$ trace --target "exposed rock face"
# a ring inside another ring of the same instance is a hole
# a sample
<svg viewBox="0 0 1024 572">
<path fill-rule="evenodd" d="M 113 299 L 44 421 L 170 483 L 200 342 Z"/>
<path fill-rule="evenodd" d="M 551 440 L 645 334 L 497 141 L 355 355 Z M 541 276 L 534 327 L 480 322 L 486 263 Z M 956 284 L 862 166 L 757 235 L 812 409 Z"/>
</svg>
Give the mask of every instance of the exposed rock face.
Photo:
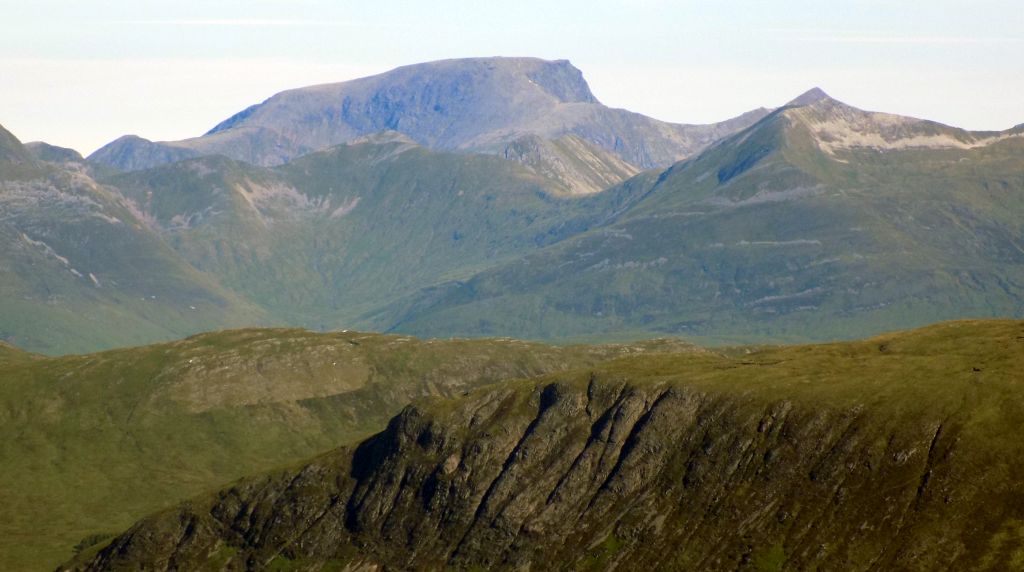
<svg viewBox="0 0 1024 572">
<path fill-rule="evenodd" d="M 341 83 L 313 86 L 282 92 L 227 119 L 202 137 L 183 141 L 154 143 L 136 138 L 121 138 L 93 154 L 89 160 L 127 170 L 146 168 L 198 154 L 221 154 L 258 165 L 270 166 L 287 162 L 294 157 L 381 131 L 400 131 L 424 146 L 441 149 L 460 149 L 500 154 L 506 144 L 528 134 L 553 140 L 571 133 L 639 168 L 664 166 L 689 155 L 724 136 L 750 125 L 768 113 L 763 109 L 723 123 L 708 125 L 681 125 L 662 122 L 634 113 L 605 107 L 595 98 L 580 71 L 565 60 L 549 61 L 532 58 L 477 58 L 439 61 L 401 67 L 386 73 Z"/>
<path fill-rule="evenodd" d="M 76 569 L 261 569 L 282 564 L 313 570 L 327 564 L 346 569 L 611 569 L 775 570 L 786 569 L 1005 569 L 1023 545 L 1024 489 L 1017 480 L 1022 463 L 1020 443 L 1003 432 L 1024 419 L 1019 403 L 1021 388 L 1011 373 L 1024 367 L 1022 323 L 1004 322 L 995 325 L 951 324 L 905 336 L 890 336 L 856 344 L 766 351 L 734 359 L 699 356 L 646 357 L 620 361 L 587 374 L 561 376 L 479 391 L 455 405 L 439 402 L 406 408 L 383 432 L 357 447 L 318 458 L 303 468 L 242 482 L 212 498 L 199 500 L 141 522 Z"/>
<path fill-rule="evenodd" d="M 581 195 L 596 193 L 609 188 L 639 173 L 639 169 L 617 157 L 613 154 L 588 143 L 577 135 L 567 135 L 554 140 L 546 140 L 538 136 L 529 135 L 510 143 L 503 152 L 504 158 L 521 163 L 540 175 L 561 185 L 568 194 Z"/>
</svg>

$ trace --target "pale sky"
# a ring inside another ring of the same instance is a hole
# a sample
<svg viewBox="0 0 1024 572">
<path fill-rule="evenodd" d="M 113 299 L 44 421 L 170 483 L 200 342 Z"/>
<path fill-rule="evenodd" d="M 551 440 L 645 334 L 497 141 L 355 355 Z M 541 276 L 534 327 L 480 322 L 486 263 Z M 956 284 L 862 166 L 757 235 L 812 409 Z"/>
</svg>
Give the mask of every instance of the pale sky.
<svg viewBox="0 0 1024 572">
<path fill-rule="evenodd" d="M 159 141 L 200 135 L 225 118 L 284 89 L 356 78 L 407 64 L 446 58 L 503 55 L 572 60 L 602 102 L 670 121 L 696 123 L 718 121 L 760 106 L 778 106 L 815 85 L 853 106 L 931 119 L 970 129 L 1003 130 L 1024 122 L 1024 14 L 1020 0 L 598 0 L 487 2 L 478 1 L 198 0 L 0 0 L 0 123 L 23 141 L 43 140 L 87 153 L 125 133 Z"/>
</svg>

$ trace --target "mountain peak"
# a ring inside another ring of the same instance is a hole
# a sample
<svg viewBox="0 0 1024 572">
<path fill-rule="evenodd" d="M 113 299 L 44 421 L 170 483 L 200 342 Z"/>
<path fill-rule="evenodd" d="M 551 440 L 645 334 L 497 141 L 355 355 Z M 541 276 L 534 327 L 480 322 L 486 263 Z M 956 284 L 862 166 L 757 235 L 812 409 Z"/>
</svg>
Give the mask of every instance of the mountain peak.
<svg viewBox="0 0 1024 572">
<path fill-rule="evenodd" d="M 820 101 L 831 99 L 829 95 L 821 89 L 817 87 L 814 87 L 787 103 L 785 107 L 798 107 L 811 105 Z"/>
</svg>

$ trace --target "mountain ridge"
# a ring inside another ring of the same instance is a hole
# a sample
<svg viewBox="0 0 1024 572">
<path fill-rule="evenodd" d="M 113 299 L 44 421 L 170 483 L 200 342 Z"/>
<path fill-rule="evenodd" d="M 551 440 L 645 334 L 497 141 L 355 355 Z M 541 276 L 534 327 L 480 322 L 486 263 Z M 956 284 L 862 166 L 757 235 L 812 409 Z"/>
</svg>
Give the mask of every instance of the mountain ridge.
<svg viewBox="0 0 1024 572">
<path fill-rule="evenodd" d="M 528 338 L 569 337 L 643 331 L 705 335 L 783 336 L 816 331 L 815 339 L 869 334 L 884 329 L 967 316 L 1020 316 L 1024 294 L 1024 252 L 1019 245 L 1024 229 L 1011 213 L 1024 211 L 1024 180 L 1019 176 L 1024 139 L 1011 132 L 970 132 L 923 120 L 862 111 L 815 92 L 805 105 L 780 108 L 754 125 L 645 181 L 629 208 L 604 225 L 463 281 L 438 286 L 365 318 L 376 327 L 423 335 L 453 329 L 463 335 L 509 335 Z M 835 328 L 824 330 L 816 318 L 824 307 L 832 307 Z M 777 329 L 789 321 L 793 329 Z M 401 309 L 404 302 L 417 310 Z"/>
<path fill-rule="evenodd" d="M 241 566 L 366 570 L 385 568 L 524 569 L 628 569 L 774 570 L 815 568 L 924 570 L 971 567 L 983 570 L 1011 569 L 1024 540 L 1020 530 L 1024 498 L 1014 479 L 1021 467 L 1021 444 L 1006 431 L 1024 419 L 1021 408 L 1007 405 L 1022 390 L 1014 375 L 1023 366 L 1021 321 L 955 322 L 848 343 L 751 350 L 736 356 L 703 354 L 625 358 L 586 369 L 481 388 L 455 400 L 424 400 L 405 408 L 382 432 L 353 447 L 338 449 L 299 466 L 248 479 L 141 520 L 107 545 L 64 565 L 61 570 L 206 568 L 220 571 Z"/>
<path fill-rule="evenodd" d="M 311 152 L 379 131 L 401 131 L 426 147 L 500 154 L 507 143 L 524 136 L 537 135 L 550 140 L 573 134 L 641 169 L 663 166 L 691 154 L 720 137 L 752 123 L 767 111 L 755 110 L 718 124 L 686 125 L 661 122 L 635 113 L 605 107 L 595 98 L 580 71 L 565 60 L 546 61 L 535 58 L 463 58 L 403 66 L 381 74 L 338 83 L 316 85 L 281 92 L 230 117 L 200 137 L 177 142 L 156 142 L 121 138 L 88 156 L 92 161 L 127 170 L 150 167 L 192 154 L 223 154 L 258 165 L 274 166 Z"/>
</svg>

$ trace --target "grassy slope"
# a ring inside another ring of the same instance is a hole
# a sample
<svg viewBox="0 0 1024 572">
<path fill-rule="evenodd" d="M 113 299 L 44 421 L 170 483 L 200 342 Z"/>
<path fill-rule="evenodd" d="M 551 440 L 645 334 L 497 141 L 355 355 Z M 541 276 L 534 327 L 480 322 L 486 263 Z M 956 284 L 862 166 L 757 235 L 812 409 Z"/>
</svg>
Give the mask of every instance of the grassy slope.
<svg viewBox="0 0 1024 572">
<path fill-rule="evenodd" d="M 1024 493 L 1019 485 L 1024 449 L 1016 431 L 1024 421 L 1024 322 L 1006 320 L 955 322 L 848 343 L 625 358 L 585 370 L 481 388 L 458 400 L 432 400 L 410 408 L 355 453 L 363 465 L 350 467 L 352 448 L 313 460 L 300 473 L 293 469 L 241 481 L 229 489 L 145 520 L 122 538 L 96 569 L 175 559 L 179 565 L 221 567 L 233 556 L 305 569 L 349 561 L 392 565 L 514 568 L 533 561 L 560 568 L 685 569 L 733 570 L 832 569 L 1024 569 Z M 197 533 L 180 543 L 176 540 L 186 525 Z"/>
<path fill-rule="evenodd" d="M 582 200 L 553 195 L 559 186 L 514 163 L 495 157 L 435 152 L 400 141 L 345 145 L 304 157 L 276 170 L 260 169 L 221 158 L 205 158 L 111 178 L 108 182 L 118 187 L 158 224 L 162 238 L 190 263 L 261 306 L 279 322 L 317 328 L 347 327 L 363 312 L 440 281 L 457 279 L 569 236 L 598 223 L 629 200 L 632 187 Z"/>
<path fill-rule="evenodd" d="M 203 330 L 260 323 L 264 312 L 218 284 L 215 279 L 196 270 L 153 234 L 112 189 L 97 184 L 83 166 L 62 166 L 38 162 L 28 157 L 17 163 L 0 160 L 0 264 L 0 338 L 28 349 L 50 353 L 88 352 L 99 348 L 173 338 Z M 6 155 L 27 155 L 13 137 L 14 150 Z"/>
<path fill-rule="evenodd" d="M 671 168 L 654 183 L 646 197 L 610 226 L 591 231 L 444 289 L 435 289 L 406 303 L 414 309 L 403 314 L 389 310 L 370 318 L 376 327 L 426 335 L 442 331 L 471 335 L 508 335 L 527 338 L 636 335 L 640 332 L 672 332 L 712 339 L 781 340 L 846 338 L 958 317 L 1021 315 L 1024 292 L 1024 177 L 1024 141 L 1016 139 L 968 150 L 839 151 L 834 157 L 819 150 L 806 132 L 778 114 L 691 161 Z"/>
<path fill-rule="evenodd" d="M 294 461 L 379 430 L 395 412 L 416 396 L 452 396 L 476 385 L 584 365 L 627 352 L 656 346 L 558 348 L 512 341 L 418 341 L 410 338 L 351 333 L 317 334 L 299 330 L 239 330 L 197 336 L 178 342 L 78 356 L 45 359 L 0 344 L 0 493 L 0 568 L 16 570 L 46 569 L 67 557 L 75 543 L 92 535 L 115 532 L 145 513 L 244 475 Z"/>
</svg>

